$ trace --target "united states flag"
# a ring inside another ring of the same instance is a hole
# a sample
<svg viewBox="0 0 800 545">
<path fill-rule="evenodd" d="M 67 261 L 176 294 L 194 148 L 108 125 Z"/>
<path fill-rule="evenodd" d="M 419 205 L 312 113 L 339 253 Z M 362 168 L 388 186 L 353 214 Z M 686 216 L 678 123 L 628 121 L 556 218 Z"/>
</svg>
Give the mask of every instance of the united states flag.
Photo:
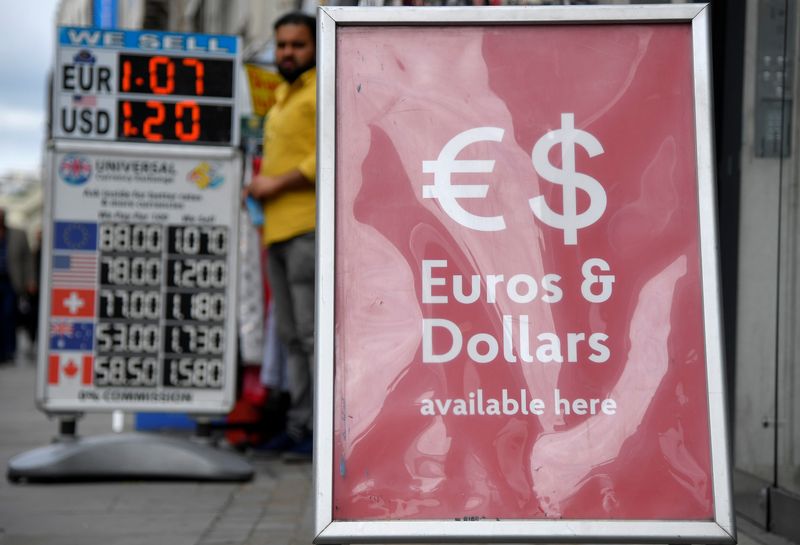
<svg viewBox="0 0 800 545">
<path fill-rule="evenodd" d="M 93 253 L 87 254 L 55 254 L 53 257 L 53 262 L 52 283 L 53 287 L 84 288 L 94 288 L 96 284 L 97 268 L 97 255 Z"/>
<path fill-rule="evenodd" d="M 78 106 L 95 107 L 97 104 L 97 100 L 96 96 L 86 95 L 73 95 L 72 100 L 74 106 Z"/>
</svg>

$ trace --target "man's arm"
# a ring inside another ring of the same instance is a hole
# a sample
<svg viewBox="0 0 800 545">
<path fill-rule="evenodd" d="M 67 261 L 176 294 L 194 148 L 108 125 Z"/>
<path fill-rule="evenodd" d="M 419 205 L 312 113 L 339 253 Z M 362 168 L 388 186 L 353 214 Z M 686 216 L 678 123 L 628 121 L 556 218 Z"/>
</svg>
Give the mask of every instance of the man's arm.
<svg viewBox="0 0 800 545">
<path fill-rule="evenodd" d="M 294 169 L 279 176 L 266 176 L 258 174 L 253 177 L 250 184 L 246 189 L 248 194 L 259 200 L 263 200 L 268 199 L 284 191 L 294 189 L 298 189 L 315 185 L 298 169 Z"/>
</svg>

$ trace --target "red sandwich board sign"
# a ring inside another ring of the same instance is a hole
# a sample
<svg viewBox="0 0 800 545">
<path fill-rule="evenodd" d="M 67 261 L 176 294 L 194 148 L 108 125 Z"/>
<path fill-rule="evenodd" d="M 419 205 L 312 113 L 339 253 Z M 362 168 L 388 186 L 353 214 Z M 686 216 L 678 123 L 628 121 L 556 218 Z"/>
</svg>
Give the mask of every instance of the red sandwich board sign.
<svg viewBox="0 0 800 545">
<path fill-rule="evenodd" d="M 708 7 L 687 5 L 646 6 L 375 9 L 329 7 L 320 9 L 317 458 L 316 542 L 323 543 L 378 542 L 732 542 L 734 538 L 724 402 L 710 115 Z"/>
</svg>

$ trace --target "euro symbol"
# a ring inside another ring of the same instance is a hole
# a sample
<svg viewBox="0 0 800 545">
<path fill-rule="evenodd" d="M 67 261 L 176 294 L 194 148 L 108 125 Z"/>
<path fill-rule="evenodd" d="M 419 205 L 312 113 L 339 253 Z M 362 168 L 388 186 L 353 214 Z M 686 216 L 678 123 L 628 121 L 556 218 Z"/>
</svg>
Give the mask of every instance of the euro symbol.
<svg viewBox="0 0 800 545">
<path fill-rule="evenodd" d="M 423 161 L 422 168 L 424 173 L 434 173 L 434 185 L 425 185 L 422 189 L 423 198 L 432 198 L 437 199 L 442 209 L 454 220 L 460 224 L 471 229 L 481 231 L 496 231 L 505 229 L 505 222 L 503 216 L 481 216 L 473 214 L 462 208 L 457 199 L 466 199 L 485 198 L 488 191 L 488 185 L 451 185 L 451 173 L 491 173 L 494 167 L 495 160 L 459 160 L 455 158 L 466 146 L 479 141 L 501 142 L 504 133 L 503 129 L 495 127 L 477 127 L 460 133 L 446 143 L 436 161 Z"/>
<path fill-rule="evenodd" d="M 575 159 L 575 144 L 581 145 L 588 152 L 589 158 L 603 153 L 603 147 L 595 137 L 586 131 L 574 128 L 574 113 L 562 113 L 561 118 L 562 128 L 548 133 L 538 140 L 532 152 L 533 166 L 540 175 L 551 182 L 563 186 L 563 213 L 559 214 L 548 207 L 542 195 L 529 200 L 532 211 L 544 223 L 555 228 L 564 230 L 564 245 L 577 245 L 577 230 L 590 226 L 598 220 L 605 211 L 607 200 L 603 186 L 595 179 L 585 174 L 576 172 Z M 549 162 L 548 153 L 552 147 L 561 144 L 561 170 L 555 167 Z M 577 188 L 588 194 L 590 199 L 589 207 L 579 214 L 577 210 Z"/>
</svg>

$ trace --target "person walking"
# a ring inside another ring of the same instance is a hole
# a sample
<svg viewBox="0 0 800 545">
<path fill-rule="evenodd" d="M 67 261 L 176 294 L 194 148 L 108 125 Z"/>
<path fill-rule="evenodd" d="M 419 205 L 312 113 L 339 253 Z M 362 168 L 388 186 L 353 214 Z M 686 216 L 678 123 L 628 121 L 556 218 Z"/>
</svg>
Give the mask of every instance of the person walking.
<svg viewBox="0 0 800 545">
<path fill-rule="evenodd" d="M 26 234 L 22 231 L 7 226 L 5 210 L 0 209 L 0 364 L 13 360 L 16 349 L 16 331 L 18 323 L 18 313 L 17 306 L 18 298 L 36 292 L 36 285 L 32 257 L 27 240 Z"/>
<path fill-rule="evenodd" d="M 264 450 L 283 453 L 285 459 L 310 459 L 312 453 L 315 275 L 316 164 L 316 18 L 300 12 L 293 12 L 280 17 L 274 25 L 276 48 L 275 56 L 278 70 L 285 80 L 276 90 L 276 103 L 268 113 L 264 128 L 264 157 L 259 171 L 244 192 L 264 203 L 264 243 L 267 247 L 267 273 L 273 299 L 277 332 L 287 351 L 287 374 L 290 399 L 285 432 L 275 437 L 264 446 Z"/>
</svg>

